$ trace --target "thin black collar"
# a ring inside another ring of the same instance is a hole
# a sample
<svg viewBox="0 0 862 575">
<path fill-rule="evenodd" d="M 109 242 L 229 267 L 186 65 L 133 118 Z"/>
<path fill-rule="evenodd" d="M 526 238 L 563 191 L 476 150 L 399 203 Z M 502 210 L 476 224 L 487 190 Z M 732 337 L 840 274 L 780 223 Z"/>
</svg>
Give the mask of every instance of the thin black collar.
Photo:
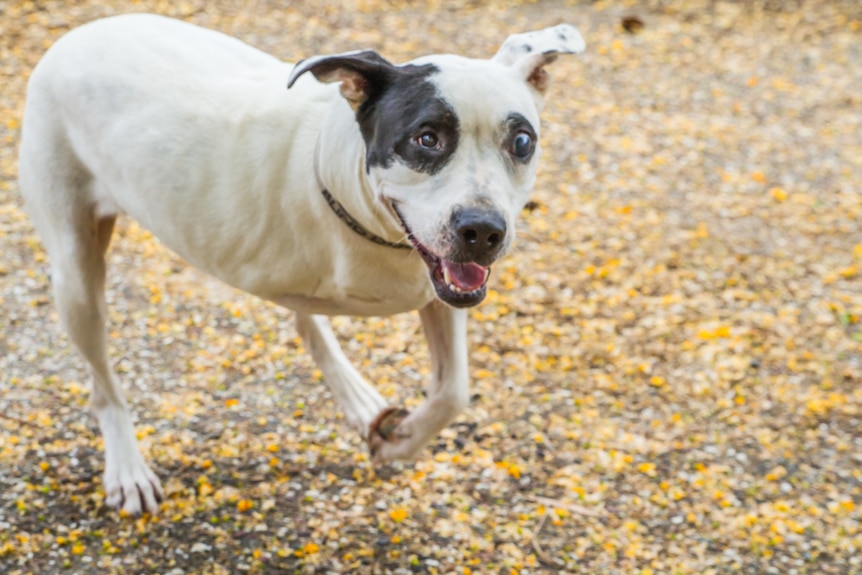
<svg viewBox="0 0 862 575">
<path fill-rule="evenodd" d="M 353 231 L 360 236 L 378 245 L 399 249 L 414 249 L 412 245 L 392 242 L 378 236 L 369 231 L 350 214 L 339 201 L 335 199 L 329 191 L 325 188 L 321 186 L 321 192 L 333 212 Z"/>
</svg>

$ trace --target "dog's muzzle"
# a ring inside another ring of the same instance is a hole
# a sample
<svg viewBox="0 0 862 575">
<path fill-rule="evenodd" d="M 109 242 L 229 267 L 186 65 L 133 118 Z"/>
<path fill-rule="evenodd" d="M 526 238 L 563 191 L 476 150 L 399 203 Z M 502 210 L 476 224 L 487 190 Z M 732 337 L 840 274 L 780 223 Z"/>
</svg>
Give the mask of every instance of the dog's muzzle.
<svg viewBox="0 0 862 575">
<path fill-rule="evenodd" d="M 439 299 L 455 307 L 470 307 L 478 304 L 484 299 L 491 265 L 501 254 L 506 242 L 506 221 L 500 214 L 491 210 L 476 208 L 459 209 L 450 217 L 448 239 L 449 248 L 445 256 L 438 256 L 418 240 L 394 204 L 393 209 L 412 244 L 428 266 L 430 278 Z"/>
</svg>

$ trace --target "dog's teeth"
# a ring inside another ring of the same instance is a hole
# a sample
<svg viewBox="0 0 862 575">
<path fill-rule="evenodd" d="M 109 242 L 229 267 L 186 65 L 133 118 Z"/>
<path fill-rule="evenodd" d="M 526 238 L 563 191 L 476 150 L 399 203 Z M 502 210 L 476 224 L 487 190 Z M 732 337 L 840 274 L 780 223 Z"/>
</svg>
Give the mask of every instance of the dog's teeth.
<svg viewBox="0 0 862 575">
<path fill-rule="evenodd" d="M 448 269 L 444 265 L 443 270 L 443 275 L 444 281 L 448 289 L 454 293 L 461 294 L 465 293 L 463 290 L 456 286 L 452 281 L 451 276 Z"/>
</svg>

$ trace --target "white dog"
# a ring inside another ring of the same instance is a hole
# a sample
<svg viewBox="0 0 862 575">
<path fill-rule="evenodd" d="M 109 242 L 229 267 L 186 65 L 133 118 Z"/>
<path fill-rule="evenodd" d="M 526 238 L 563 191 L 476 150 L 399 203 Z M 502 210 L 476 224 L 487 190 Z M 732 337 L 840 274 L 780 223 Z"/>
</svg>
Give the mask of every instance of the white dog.
<svg viewBox="0 0 862 575">
<path fill-rule="evenodd" d="M 76 29 L 58 41 L 37 66 L 29 82 L 20 156 L 20 188 L 50 258 L 55 297 L 61 321 L 92 370 L 91 404 L 105 440 L 107 503 L 133 513 L 157 510 L 163 489 L 139 450 L 120 382 L 110 365 L 106 348 L 105 255 L 118 214 L 128 214 L 184 259 L 237 288 L 296 311 L 298 330 L 349 422 L 368 441 L 376 461 L 411 458 L 468 404 L 468 370 L 465 309 L 483 300 L 490 267 L 512 245 L 516 219 L 534 183 L 539 147 L 539 112 L 548 80 L 544 67 L 559 54 L 582 52 L 585 43 L 576 29 L 567 25 L 510 37 L 490 61 L 438 54 L 395 66 L 371 50 L 313 57 L 291 66 L 227 36 L 164 17 L 135 15 L 104 19 Z M 391 407 L 354 369 L 341 350 L 325 315 L 385 315 L 419 309 L 434 368 L 425 403 L 412 413 Z"/>
</svg>

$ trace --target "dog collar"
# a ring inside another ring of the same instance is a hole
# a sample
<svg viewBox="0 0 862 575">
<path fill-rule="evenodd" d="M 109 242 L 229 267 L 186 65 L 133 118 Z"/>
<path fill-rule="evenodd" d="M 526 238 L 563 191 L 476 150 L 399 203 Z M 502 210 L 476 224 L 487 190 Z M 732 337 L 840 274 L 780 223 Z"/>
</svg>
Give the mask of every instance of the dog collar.
<svg viewBox="0 0 862 575">
<path fill-rule="evenodd" d="M 353 231 L 360 236 L 378 245 L 399 249 L 414 249 L 412 245 L 392 242 L 378 236 L 369 231 L 350 214 L 339 201 L 335 199 L 329 191 L 325 188 L 321 187 L 321 192 L 330 207 L 335 214 L 340 219 Z"/>
</svg>

